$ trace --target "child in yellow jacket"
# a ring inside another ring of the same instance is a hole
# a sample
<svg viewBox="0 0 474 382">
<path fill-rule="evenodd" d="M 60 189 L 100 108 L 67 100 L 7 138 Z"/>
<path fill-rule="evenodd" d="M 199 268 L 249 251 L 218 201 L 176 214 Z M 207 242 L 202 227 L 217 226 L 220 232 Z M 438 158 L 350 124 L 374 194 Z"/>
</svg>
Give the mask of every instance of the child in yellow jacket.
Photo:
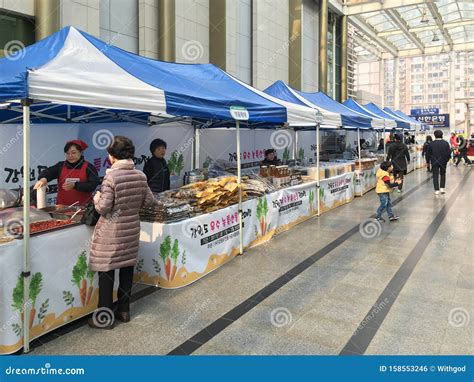
<svg viewBox="0 0 474 382">
<path fill-rule="evenodd" d="M 394 215 L 392 209 L 392 204 L 390 196 L 390 192 L 400 184 L 400 180 L 394 181 L 394 178 L 392 174 L 393 168 L 393 164 L 389 161 L 384 161 L 380 166 L 376 174 L 377 181 L 376 188 L 376 193 L 378 194 L 380 201 L 380 205 L 376 213 L 376 219 L 380 222 L 386 222 L 382 217 L 384 210 L 386 210 L 390 221 L 394 221 L 399 220 L 399 216 Z"/>
</svg>

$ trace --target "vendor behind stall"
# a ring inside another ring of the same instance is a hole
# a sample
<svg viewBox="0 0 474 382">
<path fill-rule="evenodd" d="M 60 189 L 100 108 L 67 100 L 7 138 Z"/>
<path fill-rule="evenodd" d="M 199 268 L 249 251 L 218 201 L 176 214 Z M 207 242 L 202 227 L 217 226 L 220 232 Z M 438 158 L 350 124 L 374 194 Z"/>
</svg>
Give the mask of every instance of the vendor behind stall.
<svg viewBox="0 0 474 382">
<path fill-rule="evenodd" d="M 148 185 L 153 193 L 160 193 L 170 189 L 170 172 L 166 161 L 164 157 L 166 153 L 167 145 L 165 141 L 161 139 L 154 139 L 150 145 L 150 149 L 152 156 L 145 164 L 143 171 L 147 178 Z"/>
<path fill-rule="evenodd" d="M 274 149 L 268 149 L 266 150 L 265 151 L 265 158 L 261 163 L 262 166 L 268 166 L 272 165 L 277 166 L 281 164 L 280 160 L 276 157 L 276 153 Z"/>
<path fill-rule="evenodd" d="M 81 140 L 73 140 L 66 143 L 64 147 L 64 152 L 67 160 L 59 162 L 53 166 L 46 169 L 39 174 L 39 180 L 34 187 L 35 190 L 47 185 L 47 183 L 55 179 L 59 180 L 58 181 L 57 205 L 70 205 L 77 203 L 80 205 L 85 205 L 92 200 L 92 193 L 100 183 L 98 173 L 95 167 L 84 159 L 83 152 L 89 146 Z"/>
</svg>

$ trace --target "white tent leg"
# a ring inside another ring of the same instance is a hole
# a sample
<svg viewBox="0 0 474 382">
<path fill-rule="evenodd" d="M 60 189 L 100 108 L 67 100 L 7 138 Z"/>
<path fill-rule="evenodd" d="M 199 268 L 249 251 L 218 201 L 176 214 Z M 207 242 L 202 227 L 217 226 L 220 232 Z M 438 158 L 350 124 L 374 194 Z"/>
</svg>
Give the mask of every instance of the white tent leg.
<svg viewBox="0 0 474 382">
<path fill-rule="evenodd" d="M 195 128 L 195 153 L 194 164 L 194 168 L 199 168 L 200 166 L 200 139 L 201 129 L 199 128 Z"/>
<path fill-rule="evenodd" d="M 317 206 L 317 216 L 320 216 L 321 213 L 320 208 L 320 126 L 319 122 L 316 126 L 316 156 L 317 176 Z"/>
<path fill-rule="evenodd" d="M 358 135 L 358 152 L 359 166 L 360 192 L 361 197 L 363 194 L 363 189 L 362 178 L 363 180 L 362 174 L 361 155 L 360 135 L 360 128 L 357 129 Z"/>
<path fill-rule="evenodd" d="M 29 210 L 30 202 L 30 181 L 29 177 L 30 173 L 30 164 L 29 160 L 30 146 L 30 100 L 22 100 L 23 108 L 23 186 L 24 190 L 23 203 L 23 273 L 22 273 L 24 285 L 23 306 L 23 315 L 24 319 L 23 324 L 23 345 L 25 354 L 29 352 L 29 345 L 30 339 L 29 326 L 31 310 L 31 302 L 29 297 L 30 291 L 30 240 L 29 242 L 30 228 Z"/>
<path fill-rule="evenodd" d="M 236 129 L 237 151 L 237 171 L 238 179 L 239 201 L 238 205 L 239 231 L 239 254 L 242 255 L 243 253 L 243 233 L 242 210 L 242 198 L 241 175 L 241 166 L 240 151 L 241 153 L 240 146 L 240 122 L 236 120 Z"/>
<path fill-rule="evenodd" d="M 384 159 L 385 161 L 386 153 L 386 132 L 385 127 L 384 125 L 383 134 L 383 144 L 384 150 L 383 148 L 384 152 Z"/>
<path fill-rule="evenodd" d="M 291 159 L 296 160 L 297 158 L 297 152 L 298 148 L 297 141 L 297 131 L 295 130 L 293 130 L 294 134 L 293 147 L 293 158 Z"/>
</svg>

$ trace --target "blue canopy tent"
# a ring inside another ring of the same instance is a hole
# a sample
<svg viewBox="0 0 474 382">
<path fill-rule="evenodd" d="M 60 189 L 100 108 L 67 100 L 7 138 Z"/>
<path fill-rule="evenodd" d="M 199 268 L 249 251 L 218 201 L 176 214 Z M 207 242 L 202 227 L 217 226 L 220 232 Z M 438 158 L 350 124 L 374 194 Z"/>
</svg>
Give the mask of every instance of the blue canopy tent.
<svg viewBox="0 0 474 382">
<path fill-rule="evenodd" d="M 372 112 L 363 106 L 353 99 L 347 99 L 347 100 L 343 102 L 343 105 L 350 109 L 359 113 L 375 119 L 378 119 L 383 121 L 383 129 L 388 128 L 395 128 L 396 126 L 396 122 L 392 119 L 387 119 L 380 116 Z"/>
<path fill-rule="evenodd" d="M 323 119 L 328 123 L 342 127 L 346 129 L 357 129 L 358 135 L 358 144 L 359 166 L 361 165 L 360 129 L 366 130 L 378 127 L 380 128 L 384 126 L 384 121 L 378 117 L 369 116 L 355 111 L 334 100 L 322 92 L 309 93 L 296 90 L 281 81 L 277 81 L 265 90 L 263 90 L 267 93 L 290 102 L 308 106 L 319 110 L 323 115 Z M 316 136 L 317 144 L 317 156 L 316 160 L 319 174 L 319 128 L 317 128 Z M 328 118 L 329 113 L 332 113 L 331 118 Z M 319 187 L 319 176 L 317 180 Z M 319 199 L 318 201 L 318 209 L 319 207 Z"/>
<path fill-rule="evenodd" d="M 371 112 L 381 117 L 386 119 L 395 121 L 398 129 L 410 129 L 410 125 L 408 122 L 401 119 L 388 113 L 373 103 L 367 103 L 364 107 Z"/>
<path fill-rule="evenodd" d="M 403 120 L 401 121 L 405 121 L 410 124 L 410 130 L 416 130 L 416 126 L 419 126 L 420 124 L 419 122 L 410 120 L 403 116 L 398 115 L 398 114 L 388 107 L 385 107 L 383 110 L 394 117 Z"/>
<path fill-rule="evenodd" d="M 408 121 L 415 123 L 419 126 L 421 130 L 428 130 L 432 127 L 430 125 L 423 123 L 407 115 L 401 111 L 399 110 L 392 110 L 394 114 L 398 115 L 398 116 L 402 117 Z"/>
<path fill-rule="evenodd" d="M 334 100 L 322 92 L 309 93 L 300 91 L 293 89 L 282 81 L 277 81 L 265 90 L 266 93 L 287 101 L 315 108 L 321 111 L 323 117 L 332 113 L 331 118 L 326 118 L 321 125 L 335 125 L 350 129 L 360 128 L 364 129 L 375 128 L 383 128 L 383 120 L 376 116 L 371 116 L 357 112 Z"/>
<path fill-rule="evenodd" d="M 149 113 L 159 117 L 186 117 L 201 121 L 228 121 L 236 124 L 237 150 L 240 151 L 240 120 L 246 120 L 249 124 L 258 123 L 280 126 L 285 125 L 314 126 L 316 122 L 314 110 L 307 107 L 287 103 L 270 96 L 241 82 L 212 64 L 181 64 L 162 62 L 132 54 L 104 42 L 72 27 L 66 27 L 39 42 L 0 60 L 0 103 L 21 101 L 23 115 L 23 172 L 29 175 L 30 135 L 31 112 L 37 116 L 53 115 L 54 105 L 69 105 L 79 107 L 76 111 L 92 116 L 105 111 L 118 114 L 134 112 Z M 30 275 L 29 212 L 30 197 L 27 191 L 24 197 L 24 209 L 23 213 L 24 237 L 23 241 L 24 301 L 28 302 Z M 24 324 L 24 350 L 29 352 L 29 326 Z M 29 321 L 30 307 L 25 303 L 25 322 Z M 23 189 L 30 189 L 29 177 L 24 177 Z M 239 184 L 240 180 L 240 155 L 237 154 Z M 42 112 L 38 112 L 37 107 L 30 104 L 41 102 Z M 242 219 L 239 213 L 240 236 L 242 233 Z M 66 120 L 72 109 L 66 109 Z M 91 112 L 80 107 L 97 109 Z M 239 198 L 239 211 L 241 211 L 241 198 Z M 16 111 L 14 106 L 7 111 Z M 51 108 L 44 103 L 51 103 Z"/>
</svg>

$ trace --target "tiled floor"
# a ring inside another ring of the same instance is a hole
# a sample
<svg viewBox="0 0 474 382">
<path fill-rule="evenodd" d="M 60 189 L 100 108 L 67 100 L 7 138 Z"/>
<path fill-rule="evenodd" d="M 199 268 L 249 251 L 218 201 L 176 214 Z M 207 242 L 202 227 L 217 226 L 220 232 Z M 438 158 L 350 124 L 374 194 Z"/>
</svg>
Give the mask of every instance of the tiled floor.
<svg viewBox="0 0 474 382">
<path fill-rule="evenodd" d="M 282 278 L 272 294 L 257 303 L 251 302 L 252 309 L 239 308 L 239 318 L 233 322 L 223 321 L 226 327 L 204 343 L 197 346 L 195 354 L 338 354 L 359 330 L 371 334 L 371 339 L 363 354 L 474 354 L 474 177 L 467 168 L 458 169 L 450 168 L 447 195 L 434 197 L 431 183 L 422 183 L 428 176 L 425 171 L 419 170 L 409 175 L 402 199 L 393 209 L 402 219 L 395 223 L 385 223 L 376 238 L 365 239 L 356 228 L 351 236 L 308 267 L 298 266 L 296 277 Z M 241 303 L 372 215 L 379 200 L 373 191 L 347 205 L 306 222 L 275 238 L 269 243 L 253 249 L 189 287 L 178 290 L 159 290 L 140 299 L 132 305 L 133 320 L 128 324 L 121 324 L 111 331 L 93 331 L 84 325 L 61 336 L 49 335 L 43 345 L 39 340 L 32 354 L 166 354 L 175 349 L 204 329 Z M 417 256 L 420 241 L 428 237 L 427 244 L 421 249 L 422 255 L 385 316 L 366 319 L 384 290 L 410 254 Z M 446 214 L 436 221 L 435 227 L 429 226 L 444 208 Z M 434 235 L 424 235 L 429 227 Z M 214 324 L 211 330 L 221 325 Z"/>
</svg>

